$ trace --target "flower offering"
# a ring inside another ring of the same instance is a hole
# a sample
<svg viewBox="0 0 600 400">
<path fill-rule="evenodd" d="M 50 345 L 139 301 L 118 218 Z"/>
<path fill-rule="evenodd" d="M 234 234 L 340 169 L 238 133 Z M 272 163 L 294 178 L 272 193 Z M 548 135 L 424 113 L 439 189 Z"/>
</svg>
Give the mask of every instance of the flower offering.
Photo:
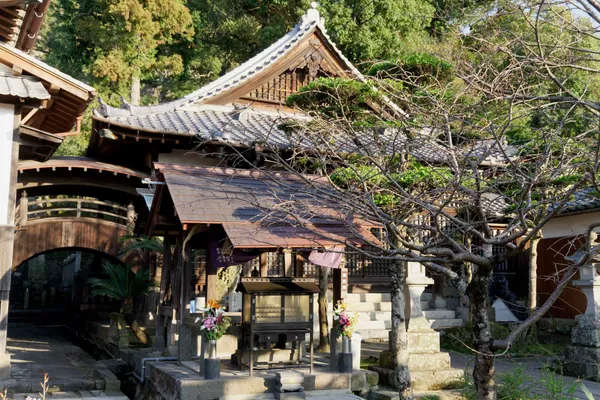
<svg viewBox="0 0 600 400">
<path fill-rule="evenodd" d="M 339 301 L 334 309 L 334 313 L 333 318 L 338 324 L 338 336 L 344 336 L 348 338 L 351 338 L 354 332 L 359 317 L 358 314 L 349 311 L 344 301 Z"/>
<path fill-rule="evenodd" d="M 231 324 L 231 321 L 229 317 L 224 316 L 224 312 L 219 302 L 215 300 L 209 300 L 207 305 L 201 309 L 203 313 L 203 317 L 196 320 L 196 322 L 201 321 L 201 326 L 200 328 L 204 333 L 208 340 L 217 340 L 221 338 Z"/>
</svg>

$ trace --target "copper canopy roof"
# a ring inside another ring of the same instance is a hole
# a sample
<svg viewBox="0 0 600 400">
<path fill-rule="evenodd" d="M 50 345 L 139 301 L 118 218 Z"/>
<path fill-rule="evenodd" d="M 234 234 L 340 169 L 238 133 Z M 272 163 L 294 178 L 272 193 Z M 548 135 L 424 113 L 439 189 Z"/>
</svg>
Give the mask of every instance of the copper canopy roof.
<svg viewBox="0 0 600 400">
<path fill-rule="evenodd" d="M 350 243 L 356 245 L 364 244 L 368 241 L 376 243 L 376 239 L 368 230 L 375 225 L 347 215 L 345 211 L 324 199 L 310 193 L 316 187 L 327 190 L 333 190 L 328 184 L 327 179 L 321 176 L 307 175 L 300 177 L 287 173 L 184 165 L 155 163 L 155 167 L 159 170 L 166 184 L 179 219 L 184 224 L 219 224 L 223 226 L 233 246 L 237 248 L 320 248 L 342 243 Z M 279 205 L 297 202 L 307 213 L 300 219 L 291 219 L 284 213 L 277 212 Z"/>
</svg>

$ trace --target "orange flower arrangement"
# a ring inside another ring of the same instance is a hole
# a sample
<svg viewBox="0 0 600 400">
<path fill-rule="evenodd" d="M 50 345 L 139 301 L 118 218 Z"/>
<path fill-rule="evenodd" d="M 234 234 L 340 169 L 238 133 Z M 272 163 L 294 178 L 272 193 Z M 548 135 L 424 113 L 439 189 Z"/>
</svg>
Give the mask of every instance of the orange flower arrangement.
<svg viewBox="0 0 600 400">
<path fill-rule="evenodd" d="M 210 299 L 212 300 L 208 300 L 208 306 L 211 308 L 216 309 L 220 309 L 221 307 L 219 301 Z"/>
</svg>

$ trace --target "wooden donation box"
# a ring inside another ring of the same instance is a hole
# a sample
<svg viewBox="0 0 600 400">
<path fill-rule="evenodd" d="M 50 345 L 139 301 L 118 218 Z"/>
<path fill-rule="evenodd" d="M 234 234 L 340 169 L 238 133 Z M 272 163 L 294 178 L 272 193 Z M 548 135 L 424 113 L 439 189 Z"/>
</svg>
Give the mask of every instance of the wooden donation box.
<svg viewBox="0 0 600 400">
<path fill-rule="evenodd" d="M 236 355 L 237 362 L 242 369 L 245 364 L 249 367 L 251 377 L 255 367 L 274 367 L 297 366 L 301 364 L 310 364 L 311 374 L 313 363 L 313 311 L 314 293 L 318 293 L 318 287 L 314 279 L 308 278 L 242 278 L 236 290 L 243 293 L 242 310 L 242 334 Z M 308 362 L 304 356 L 306 336 L 309 335 L 310 351 Z"/>
</svg>

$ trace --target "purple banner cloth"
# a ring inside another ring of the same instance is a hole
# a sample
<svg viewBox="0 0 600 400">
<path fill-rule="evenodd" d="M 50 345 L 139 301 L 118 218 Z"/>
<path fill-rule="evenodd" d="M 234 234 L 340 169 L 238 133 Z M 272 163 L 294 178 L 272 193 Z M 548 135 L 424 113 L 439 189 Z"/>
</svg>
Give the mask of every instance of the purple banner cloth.
<svg viewBox="0 0 600 400">
<path fill-rule="evenodd" d="M 219 239 L 216 235 L 212 235 L 211 238 L 209 250 L 211 260 L 213 264 L 212 265 L 216 268 L 226 267 L 234 265 L 238 265 L 248 261 L 250 261 L 259 256 L 262 252 L 258 250 L 254 250 L 234 249 L 227 252 L 228 254 L 224 253 L 223 245 L 226 239 Z"/>
<path fill-rule="evenodd" d="M 302 253 L 303 257 L 313 264 L 324 267 L 331 268 L 340 268 L 344 248 L 340 246 L 331 248 L 330 250 L 318 250 L 306 251 Z"/>
</svg>

